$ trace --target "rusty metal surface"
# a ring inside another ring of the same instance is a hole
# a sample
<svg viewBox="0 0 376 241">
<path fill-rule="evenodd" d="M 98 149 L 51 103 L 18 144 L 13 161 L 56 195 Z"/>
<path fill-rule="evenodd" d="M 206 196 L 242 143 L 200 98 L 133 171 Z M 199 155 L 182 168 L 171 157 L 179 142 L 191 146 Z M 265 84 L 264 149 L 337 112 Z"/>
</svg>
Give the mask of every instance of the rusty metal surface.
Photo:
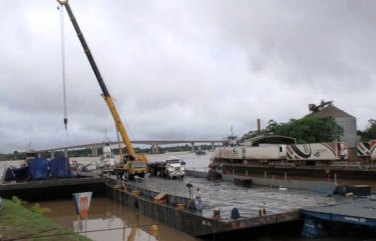
<svg viewBox="0 0 376 241">
<path fill-rule="evenodd" d="M 111 197 L 126 206 L 137 209 L 143 214 L 154 218 L 172 227 L 176 228 L 194 236 L 199 236 L 275 224 L 293 221 L 300 219 L 300 209 L 307 207 L 312 207 L 324 204 L 330 202 L 335 203 L 336 199 L 332 197 L 328 197 L 308 191 L 296 190 L 280 190 L 276 188 L 260 187 L 258 186 L 250 188 L 236 186 L 231 182 L 224 181 L 220 182 L 212 182 L 202 178 L 191 177 L 187 177 L 183 180 L 170 180 L 157 177 L 148 177 L 141 183 L 125 183 L 127 186 L 127 190 L 111 189 Z M 203 212 L 190 209 L 181 210 L 172 200 L 176 198 L 190 202 L 194 202 L 195 191 L 198 187 L 202 192 Z M 154 197 L 159 193 L 167 193 L 169 197 L 167 203 L 161 204 L 155 202 Z M 231 218 L 231 210 L 236 207 L 239 211 L 240 217 L 236 219 Z M 137 196 L 131 194 L 135 188 L 141 190 L 141 195 Z M 214 218 L 214 211 L 220 211 L 220 218 Z M 188 183 L 193 184 L 189 192 Z"/>
<path fill-rule="evenodd" d="M 250 188 L 246 187 L 237 186 L 230 182 L 225 181 L 219 182 L 213 182 L 202 178 L 192 177 L 185 177 L 184 180 L 170 180 L 154 177 L 148 177 L 139 185 L 157 192 L 163 192 L 178 196 L 189 197 L 189 189 L 186 183 L 191 183 L 193 187 L 191 189 L 191 195 L 194 199 L 196 188 L 200 188 L 202 193 L 203 207 L 204 207 L 202 215 L 206 217 L 213 217 L 213 209 L 219 208 L 223 219 L 230 218 L 232 208 L 238 208 L 241 217 L 255 217 L 259 215 L 259 209 L 266 209 L 266 214 L 279 214 L 299 210 L 302 208 L 317 206 L 327 203 L 335 203 L 339 198 L 323 196 L 325 195 L 308 191 L 292 189 L 282 190 L 278 188 L 274 188 L 255 186 Z"/>
</svg>

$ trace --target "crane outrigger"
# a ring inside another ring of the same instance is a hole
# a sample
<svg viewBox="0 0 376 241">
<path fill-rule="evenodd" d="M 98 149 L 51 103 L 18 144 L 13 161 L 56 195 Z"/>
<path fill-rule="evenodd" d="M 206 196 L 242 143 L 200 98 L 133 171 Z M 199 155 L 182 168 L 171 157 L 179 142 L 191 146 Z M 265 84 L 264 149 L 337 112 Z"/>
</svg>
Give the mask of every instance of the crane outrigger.
<svg viewBox="0 0 376 241">
<path fill-rule="evenodd" d="M 146 157 L 143 153 L 137 154 L 134 149 L 115 105 L 114 101 L 109 92 L 102 77 L 88 46 L 84 37 L 69 5 L 68 0 L 57 0 L 60 5 L 65 7 L 82 46 L 90 64 L 98 82 L 102 91 L 103 96 L 106 103 L 111 113 L 116 125 L 117 131 L 120 133 L 122 140 L 126 147 L 127 153 L 124 157 L 120 168 L 115 168 L 115 172 L 118 174 L 125 175 L 130 179 L 136 175 L 142 177 L 146 174 L 147 170 L 147 166 L 148 162 Z"/>
</svg>

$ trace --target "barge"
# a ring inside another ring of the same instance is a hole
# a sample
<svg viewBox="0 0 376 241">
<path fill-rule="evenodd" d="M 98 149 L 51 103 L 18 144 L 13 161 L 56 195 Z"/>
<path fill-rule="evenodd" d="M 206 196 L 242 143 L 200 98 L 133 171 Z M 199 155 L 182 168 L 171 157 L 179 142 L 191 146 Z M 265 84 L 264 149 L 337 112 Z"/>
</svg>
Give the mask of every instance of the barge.
<svg viewBox="0 0 376 241">
<path fill-rule="evenodd" d="M 272 230 L 276 233 L 285 234 L 287 230 L 296 234 L 300 232 L 304 222 L 301 210 L 309 210 L 324 203 L 345 203 L 347 197 L 330 197 L 305 190 L 294 189 L 293 183 L 287 182 L 286 186 L 293 188 L 282 191 L 279 189 L 259 186 L 263 180 L 251 179 L 257 186 L 251 188 L 247 187 L 234 187 L 233 183 L 228 181 L 216 183 L 204 179 L 205 173 L 189 171 L 185 181 L 174 182 L 156 177 L 148 177 L 141 183 L 112 179 L 108 177 L 102 178 L 81 179 L 79 184 L 74 179 L 37 181 L 26 183 L 12 184 L 0 186 L 0 195 L 4 195 L 6 191 L 11 192 L 19 191 L 23 193 L 28 189 L 28 193 L 40 199 L 46 199 L 45 194 L 53 190 L 55 195 L 66 190 L 70 199 L 72 192 L 89 191 L 88 186 L 82 185 L 86 182 L 91 185 L 94 196 L 104 196 L 113 200 L 126 207 L 136 210 L 140 214 L 154 218 L 160 222 L 193 236 L 206 239 L 227 240 L 233 235 L 238 235 L 242 233 L 249 235 L 260 235 L 260 230 Z M 193 195 L 186 195 L 186 185 L 188 180 L 192 187 L 199 187 L 203 192 L 203 211 L 198 211 Z M 329 191 L 333 191 L 333 184 L 315 182 L 310 186 L 315 187 L 326 185 Z M 243 178 L 230 175 L 226 175 L 223 180 L 231 180 Z M 82 187 L 81 191 L 73 190 L 73 186 Z M 239 215 L 237 216 L 232 215 L 235 209 Z M 271 185 L 264 183 L 267 187 Z"/>
<path fill-rule="evenodd" d="M 376 141 L 370 141 L 368 152 L 364 151 L 365 144 L 359 145 L 362 149 L 362 155 L 356 160 L 350 160 L 349 149 L 345 142 L 310 143 L 306 144 L 296 144 L 294 138 L 274 135 L 264 135 L 248 140 L 241 144 L 237 144 L 236 137 L 232 134 L 227 142 L 227 146 L 222 146 L 215 149 L 212 161 L 209 167 L 215 170 L 220 171 L 224 174 L 252 175 L 296 176 L 329 179 L 342 178 L 368 180 L 375 180 L 376 176 L 376 160 L 374 152 L 376 153 Z M 368 157 L 364 157 L 365 153 L 369 153 Z"/>
<path fill-rule="evenodd" d="M 192 199 L 181 196 L 157 192 L 132 183 L 123 183 L 114 180 L 106 184 L 108 189 L 107 193 L 109 198 L 116 201 L 129 208 L 137 209 L 140 213 L 153 218 L 163 223 L 195 237 L 206 238 L 214 237 L 218 238 L 229 233 L 268 227 L 275 227 L 283 225 L 290 225 L 293 223 L 301 222 L 299 209 L 293 209 L 287 212 L 266 214 L 255 212 L 255 216 L 241 216 L 238 218 L 227 217 L 220 213 L 221 208 L 212 208 L 212 213 L 202 213 L 198 211 L 195 203 Z"/>
<path fill-rule="evenodd" d="M 107 178 L 99 177 L 84 177 L 82 178 L 56 179 L 44 180 L 39 180 L 17 183 L 0 184 L 0 197 L 7 199 L 12 199 L 13 195 L 23 200 L 32 201 L 46 200 L 57 199 L 63 199 L 72 198 L 72 193 L 85 192 L 92 192 L 99 196 L 105 196 L 105 191 L 104 186 Z"/>
</svg>

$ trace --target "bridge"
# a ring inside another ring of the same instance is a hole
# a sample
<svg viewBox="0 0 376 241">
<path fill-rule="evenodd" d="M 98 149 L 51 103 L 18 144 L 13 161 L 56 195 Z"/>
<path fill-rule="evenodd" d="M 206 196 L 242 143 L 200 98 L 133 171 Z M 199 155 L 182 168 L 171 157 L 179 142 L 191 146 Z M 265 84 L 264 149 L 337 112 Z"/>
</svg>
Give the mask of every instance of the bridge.
<svg viewBox="0 0 376 241">
<path fill-rule="evenodd" d="M 206 140 L 141 140 L 132 141 L 131 140 L 132 144 L 149 145 L 151 146 L 151 153 L 157 154 L 159 150 L 159 146 L 163 145 L 186 144 L 190 144 L 192 148 L 192 152 L 195 152 L 195 144 L 202 144 L 207 143 L 211 144 L 213 151 L 215 143 L 222 144 L 227 140 L 221 139 L 222 140 L 210 139 Z M 50 152 L 53 159 L 54 155 L 54 152 L 59 151 L 64 151 L 66 156 L 68 156 L 68 150 L 87 149 L 92 149 L 92 156 L 98 156 L 98 150 L 102 148 L 105 144 L 114 145 L 123 145 L 123 142 L 113 141 L 107 141 L 109 142 L 104 141 L 104 142 L 93 143 L 68 146 L 60 147 L 45 149 L 35 150 L 36 153 L 43 153 Z"/>
</svg>

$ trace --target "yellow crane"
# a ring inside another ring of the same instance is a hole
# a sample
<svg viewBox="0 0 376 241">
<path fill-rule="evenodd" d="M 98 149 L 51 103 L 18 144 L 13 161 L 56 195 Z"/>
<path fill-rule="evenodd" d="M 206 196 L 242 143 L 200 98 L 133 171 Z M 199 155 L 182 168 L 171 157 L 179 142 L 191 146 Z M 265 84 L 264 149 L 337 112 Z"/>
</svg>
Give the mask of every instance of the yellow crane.
<svg viewBox="0 0 376 241">
<path fill-rule="evenodd" d="M 68 0 L 57 0 L 60 5 L 65 7 L 82 46 L 90 64 L 98 82 L 102 91 L 103 96 L 106 103 L 111 113 L 116 125 L 117 131 L 120 133 L 122 140 L 126 147 L 127 153 L 124 157 L 122 163 L 120 167 L 114 170 L 119 174 L 124 174 L 130 179 L 137 175 L 143 178 L 147 171 L 147 166 L 148 162 L 146 157 L 143 153 L 141 154 L 137 154 L 134 149 L 124 126 L 122 122 L 119 114 L 115 106 L 113 98 L 111 97 L 103 79 L 92 55 L 84 37 L 69 5 Z"/>
</svg>

